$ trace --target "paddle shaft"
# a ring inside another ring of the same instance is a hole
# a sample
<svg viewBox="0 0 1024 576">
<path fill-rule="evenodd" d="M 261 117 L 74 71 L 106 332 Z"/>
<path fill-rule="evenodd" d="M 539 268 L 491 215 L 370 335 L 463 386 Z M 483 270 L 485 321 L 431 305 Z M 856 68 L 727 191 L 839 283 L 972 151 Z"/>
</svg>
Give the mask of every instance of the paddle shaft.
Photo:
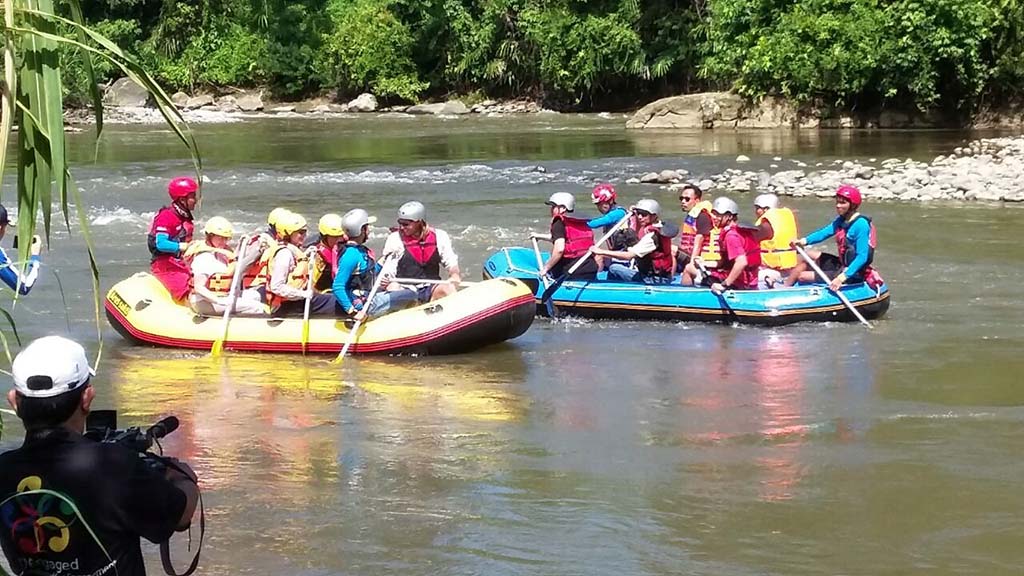
<svg viewBox="0 0 1024 576">
<path fill-rule="evenodd" d="M 550 286 L 550 280 L 547 275 L 547 274 L 542 271 L 544 267 L 543 260 L 540 250 L 537 237 L 531 237 L 532 244 L 537 263 L 538 271 L 538 275 L 545 288 L 545 293 Z M 549 317 L 555 318 L 556 314 L 556 311 L 553 304 L 550 299 L 544 301 Z"/>
<path fill-rule="evenodd" d="M 356 321 L 349 335 L 349 337 L 336 359 L 336 363 L 342 361 L 351 345 L 354 343 L 360 327 L 365 319 L 365 318 Z M 382 283 L 384 277 L 383 270 L 383 260 L 381 263 L 382 268 L 381 272 L 377 277 L 367 297 L 364 302 L 364 310 L 368 310 Z"/>
<path fill-rule="evenodd" d="M 241 263 L 248 246 L 249 236 L 245 236 L 240 240 L 239 247 L 239 253 L 236 258 L 236 268 L 230 286 L 229 304 L 222 315 L 223 331 L 220 340 L 214 343 L 211 349 L 211 353 L 218 353 L 222 348 L 227 338 L 231 314 L 236 304 L 238 296 L 238 287 L 244 272 Z"/>
<path fill-rule="evenodd" d="M 801 246 L 794 244 L 794 248 L 821 279 L 824 282 L 830 287 L 830 280 L 813 259 L 807 253 Z M 868 328 L 873 328 L 872 324 L 863 316 L 842 292 L 841 288 L 833 291 L 850 311 L 854 314 L 856 318 Z"/>
<path fill-rule="evenodd" d="M 308 341 L 310 322 L 310 316 L 311 302 L 313 294 L 313 270 L 314 259 L 316 254 L 315 249 L 311 247 L 306 253 L 307 263 L 307 272 L 308 276 L 306 290 L 307 294 L 304 306 L 302 332 L 301 349 L 303 354 L 305 354 Z M 329 261 L 324 264 L 330 266 Z"/>
<path fill-rule="evenodd" d="M 738 317 L 735 311 L 728 302 L 724 294 L 712 291 L 720 300 L 723 306 L 733 317 Z M 692 260 L 705 278 L 711 278 L 712 276 L 704 263 L 700 258 Z"/>
<path fill-rule="evenodd" d="M 568 278 L 594 254 L 594 248 L 603 244 L 615 233 L 627 223 L 632 215 L 628 212 L 622 219 L 590 247 L 585 254 L 581 257 L 570 267 L 568 271 L 561 276 L 546 288 L 542 296 L 542 302 L 547 302 L 562 283 Z"/>
</svg>

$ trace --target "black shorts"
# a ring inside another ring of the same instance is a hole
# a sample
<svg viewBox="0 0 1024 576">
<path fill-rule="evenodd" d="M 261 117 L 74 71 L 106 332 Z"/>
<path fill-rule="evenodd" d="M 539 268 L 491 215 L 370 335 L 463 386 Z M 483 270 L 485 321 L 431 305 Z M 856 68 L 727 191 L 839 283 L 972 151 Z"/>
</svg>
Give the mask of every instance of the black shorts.
<svg viewBox="0 0 1024 576">
<path fill-rule="evenodd" d="M 821 269 L 831 280 L 844 271 L 846 267 L 842 262 L 839 257 L 833 254 L 823 252 L 818 260 L 818 264 Z M 858 275 L 847 278 L 844 284 L 858 283 L 863 281 L 863 277 Z"/>
</svg>

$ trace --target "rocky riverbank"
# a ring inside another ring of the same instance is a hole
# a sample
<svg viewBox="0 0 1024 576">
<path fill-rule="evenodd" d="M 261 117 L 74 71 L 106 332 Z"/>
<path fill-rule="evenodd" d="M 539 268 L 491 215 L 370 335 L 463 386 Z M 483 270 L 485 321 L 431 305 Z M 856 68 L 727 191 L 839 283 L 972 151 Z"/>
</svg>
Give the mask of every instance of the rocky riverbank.
<svg viewBox="0 0 1024 576">
<path fill-rule="evenodd" d="M 818 163 L 812 166 L 799 160 L 774 157 L 768 170 L 745 170 L 741 168 L 730 168 L 720 173 L 694 179 L 684 170 L 664 170 L 629 179 L 630 183 L 668 184 L 672 190 L 681 187 L 687 182 L 693 182 L 714 195 L 736 193 L 774 193 L 781 196 L 808 196 L 831 197 L 842 182 L 858 186 L 866 198 L 872 200 L 927 201 L 935 200 L 1024 202 L 1024 136 L 974 140 L 965 146 L 955 148 L 951 154 L 939 156 L 929 163 L 897 158 L 860 162 L 836 160 L 830 164 Z M 750 162 L 750 158 L 740 155 L 736 160 L 737 165 Z"/>
<path fill-rule="evenodd" d="M 358 113 L 383 113 L 443 116 L 452 117 L 473 114 L 488 116 L 500 116 L 514 114 L 557 113 L 543 108 L 538 102 L 524 99 L 499 101 L 490 99 L 468 104 L 458 99 L 413 105 L 382 107 L 373 94 L 365 93 L 351 100 L 341 101 L 331 96 L 319 97 L 297 102 L 282 102 L 265 99 L 261 91 L 238 91 L 227 94 L 200 93 L 192 95 L 181 92 L 173 94 L 170 98 L 188 123 L 230 123 L 255 118 L 278 117 L 334 117 Z M 104 89 L 104 121 L 112 123 L 147 124 L 164 122 L 148 93 L 127 78 L 122 78 Z M 91 109 L 70 109 L 64 117 L 71 124 L 87 124 L 94 121 Z"/>
</svg>

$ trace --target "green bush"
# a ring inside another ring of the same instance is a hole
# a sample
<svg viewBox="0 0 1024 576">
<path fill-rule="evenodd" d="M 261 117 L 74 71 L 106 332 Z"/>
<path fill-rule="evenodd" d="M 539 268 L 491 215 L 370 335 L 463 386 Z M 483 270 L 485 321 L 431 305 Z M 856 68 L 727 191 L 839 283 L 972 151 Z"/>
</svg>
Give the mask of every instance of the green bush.
<svg viewBox="0 0 1024 576">
<path fill-rule="evenodd" d="M 91 100 L 90 89 L 81 58 L 77 49 L 62 43 L 60 48 L 61 54 L 61 64 L 64 93 L 67 103 L 72 106 L 88 104 Z M 137 48 L 141 37 L 141 30 L 137 22 L 125 20 L 103 20 L 90 25 L 97 31 L 113 41 L 126 50 L 133 51 Z M 100 58 L 93 58 L 93 65 L 96 81 L 102 83 L 120 77 L 123 73 L 107 60 Z M 73 37 L 75 33 L 68 27 L 64 27 L 62 34 Z"/>
</svg>

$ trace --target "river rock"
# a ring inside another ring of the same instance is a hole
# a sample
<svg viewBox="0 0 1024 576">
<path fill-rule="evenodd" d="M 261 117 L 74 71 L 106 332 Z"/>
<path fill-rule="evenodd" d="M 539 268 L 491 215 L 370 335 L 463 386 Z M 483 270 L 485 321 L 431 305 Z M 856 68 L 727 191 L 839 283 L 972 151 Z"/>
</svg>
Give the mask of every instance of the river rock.
<svg viewBox="0 0 1024 576">
<path fill-rule="evenodd" d="M 744 155 L 738 155 L 735 160 L 738 163 L 742 163 L 749 162 L 750 158 L 748 156 Z"/>
<path fill-rule="evenodd" d="M 659 173 L 655 172 L 650 172 L 645 174 L 640 177 L 640 183 L 659 183 Z"/>
<path fill-rule="evenodd" d="M 445 107 L 445 103 L 431 103 L 427 104 L 419 104 L 409 107 L 405 112 L 409 114 L 420 115 L 435 115 L 440 114 Z"/>
<path fill-rule="evenodd" d="M 171 96 L 171 101 L 176 107 L 180 108 L 184 108 L 189 98 L 189 97 L 185 92 L 178 91 Z"/>
<path fill-rule="evenodd" d="M 676 171 L 672 170 L 662 170 L 658 175 L 658 183 L 674 183 L 678 182 L 682 179 L 682 175 Z"/>
<path fill-rule="evenodd" d="M 348 110 L 352 112 L 362 112 L 366 113 L 376 111 L 378 107 L 378 103 L 376 98 L 373 94 L 367 93 L 362 93 L 356 98 L 347 103 Z"/>
<path fill-rule="evenodd" d="M 245 112 L 252 112 L 259 111 L 264 109 L 264 103 L 260 94 L 256 93 L 245 93 L 237 98 L 236 103 L 238 105 L 239 109 Z"/>
<path fill-rule="evenodd" d="M 313 112 L 318 105 L 314 102 L 306 101 L 302 101 L 297 103 L 294 108 L 294 112 L 300 114 L 308 114 Z"/>
<path fill-rule="evenodd" d="M 217 99 L 215 103 L 217 110 L 224 112 L 234 112 L 239 111 L 235 96 L 228 95 Z"/>
<path fill-rule="evenodd" d="M 104 95 L 104 101 L 109 105 L 113 107 L 144 107 L 148 105 L 150 101 L 150 96 L 148 91 L 137 84 L 129 78 L 124 77 L 117 80 L 109 87 Z"/>
<path fill-rule="evenodd" d="M 214 97 L 209 94 L 201 94 L 189 98 L 185 105 L 185 109 L 194 109 L 214 104 Z"/>
<path fill-rule="evenodd" d="M 295 112 L 296 106 L 294 105 L 280 105 L 269 109 L 269 113 L 270 112 L 277 114 L 284 114 L 291 113 Z"/>
<path fill-rule="evenodd" d="M 699 181 L 698 186 L 702 191 L 707 191 L 713 189 L 715 186 L 715 182 L 709 179 L 703 179 Z"/>
</svg>

